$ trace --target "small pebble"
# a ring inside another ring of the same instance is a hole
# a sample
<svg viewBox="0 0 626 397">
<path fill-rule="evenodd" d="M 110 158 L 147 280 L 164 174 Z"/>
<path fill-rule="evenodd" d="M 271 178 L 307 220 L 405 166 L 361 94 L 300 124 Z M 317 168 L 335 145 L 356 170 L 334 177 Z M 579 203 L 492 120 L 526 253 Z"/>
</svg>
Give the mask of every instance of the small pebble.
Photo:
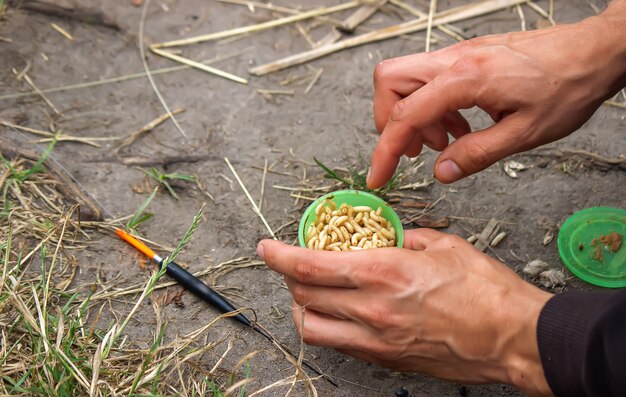
<svg viewBox="0 0 626 397">
<path fill-rule="evenodd" d="M 533 278 L 538 276 L 541 273 L 547 270 L 549 266 L 546 262 L 536 259 L 526 264 L 522 271 L 522 272 L 529 277 Z"/>
</svg>

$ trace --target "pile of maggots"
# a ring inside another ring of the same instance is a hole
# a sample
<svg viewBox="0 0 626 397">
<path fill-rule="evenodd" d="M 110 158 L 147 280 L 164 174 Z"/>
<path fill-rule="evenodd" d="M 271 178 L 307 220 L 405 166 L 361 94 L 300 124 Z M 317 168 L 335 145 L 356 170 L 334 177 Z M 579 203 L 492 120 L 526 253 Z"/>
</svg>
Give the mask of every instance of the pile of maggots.
<svg viewBox="0 0 626 397">
<path fill-rule="evenodd" d="M 327 199 L 317 206 L 315 212 L 316 219 L 309 227 L 305 241 L 308 248 L 317 250 L 340 251 L 353 251 L 372 248 L 391 247 L 396 246 L 396 237 L 395 230 L 391 223 L 382 216 L 382 208 L 378 207 L 375 211 L 370 206 L 353 206 L 343 203 L 338 209 L 334 201 Z"/>
</svg>

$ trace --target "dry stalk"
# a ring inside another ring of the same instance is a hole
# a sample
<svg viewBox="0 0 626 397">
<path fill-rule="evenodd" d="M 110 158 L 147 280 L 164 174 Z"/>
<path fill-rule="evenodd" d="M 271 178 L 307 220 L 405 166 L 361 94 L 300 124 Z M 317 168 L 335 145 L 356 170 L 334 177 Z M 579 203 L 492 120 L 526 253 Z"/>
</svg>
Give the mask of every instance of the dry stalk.
<svg viewBox="0 0 626 397">
<path fill-rule="evenodd" d="M 408 12 L 417 18 L 421 18 L 428 17 L 427 13 L 422 12 L 414 7 L 400 0 L 390 0 L 390 3 L 399 8 L 403 10 Z M 443 33 L 458 41 L 463 41 L 467 39 L 462 35 L 463 32 L 459 29 L 451 25 L 443 24 L 436 28 Z"/>
<path fill-rule="evenodd" d="M 235 36 L 246 33 L 256 32 L 272 28 L 315 17 L 329 14 L 341 11 L 355 7 L 359 5 L 359 1 L 353 1 L 336 6 L 325 7 L 297 14 L 287 17 L 276 19 L 263 23 L 232 29 L 184 39 L 154 44 L 153 48 L 163 48 L 193 44 Z"/>
<path fill-rule="evenodd" d="M 374 42 L 380 41 L 423 30 L 428 27 L 428 18 L 418 18 L 418 19 L 367 33 L 340 41 L 335 43 L 293 55 L 249 69 L 250 74 L 259 76 L 274 72 L 310 61 L 343 50 Z M 456 7 L 436 14 L 433 18 L 432 26 L 438 26 L 484 15 L 523 3 L 526 0 L 487 0 L 480 2 Z"/>
<path fill-rule="evenodd" d="M 319 68 L 311 81 L 307 86 L 304 92 L 305 95 L 309 95 L 308 94 L 317 82 L 321 76 L 324 70 L 323 68 Z"/>
<path fill-rule="evenodd" d="M 550 22 L 551 25 L 556 25 L 555 21 L 550 13 L 548 13 L 532 1 L 527 1 L 526 4 L 531 8 L 536 11 L 539 15 L 543 17 Z"/>
<path fill-rule="evenodd" d="M 166 113 L 156 118 L 137 130 L 134 131 L 127 136 L 119 145 L 114 148 L 115 152 L 118 153 L 123 149 L 131 145 L 139 138 L 143 135 L 149 132 L 170 118 L 170 113 Z M 175 115 L 184 112 L 184 109 L 180 108 L 171 112 L 172 115 Z"/>
<path fill-rule="evenodd" d="M 430 50 L 431 38 L 433 23 L 433 18 L 435 14 L 437 7 L 437 0 L 431 0 L 430 2 L 430 6 L 428 16 L 428 22 L 426 32 L 426 43 L 425 52 L 429 52 Z"/>
<path fill-rule="evenodd" d="M 51 23 L 51 27 L 65 38 L 70 41 L 74 41 L 74 39 L 72 35 L 64 29 L 55 23 Z"/>
<path fill-rule="evenodd" d="M 144 39 L 145 21 L 146 21 L 147 13 L 151 0 L 145 0 L 140 18 L 139 25 L 138 42 L 141 60 L 143 65 L 146 76 L 157 97 L 181 135 L 186 138 L 187 135 L 180 125 L 170 109 L 170 108 L 163 97 L 155 82 L 147 62 Z"/>
<path fill-rule="evenodd" d="M 152 45 L 149 49 L 156 54 L 180 63 L 224 78 L 233 81 L 243 84 L 247 84 L 248 80 L 230 73 L 220 70 L 199 62 L 174 54 L 170 52 L 159 49 L 159 47 Z"/>
<path fill-rule="evenodd" d="M 39 90 L 44 94 L 69 91 L 107 85 L 147 77 L 147 73 L 145 72 L 134 73 L 111 78 L 85 82 L 84 83 L 74 84 Z M 218 56 L 207 60 L 201 61 L 202 64 L 208 65 L 233 58 L 242 54 L 249 50 L 251 46 L 242 50 L 238 51 L 222 56 Z M 170 73 L 178 71 L 190 69 L 192 66 L 182 65 L 151 70 L 152 76 Z M 39 94 L 35 91 L 29 92 L 7 94 L 0 96 L 0 100 L 13 99 L 37 95 Z"/>
<path fill-rule="evenodd" d="M 228 158 L 224 158 L 225 161 L 241 187 L 250 203 L 251 203 L 254 211 L 259 217 L 270 234 L 272 238 L 276 240 L 277 238 L 269 225 L 267 221 L 259 209 L 254 200 L 247 189 L 234 168 Z"/>
</svg>

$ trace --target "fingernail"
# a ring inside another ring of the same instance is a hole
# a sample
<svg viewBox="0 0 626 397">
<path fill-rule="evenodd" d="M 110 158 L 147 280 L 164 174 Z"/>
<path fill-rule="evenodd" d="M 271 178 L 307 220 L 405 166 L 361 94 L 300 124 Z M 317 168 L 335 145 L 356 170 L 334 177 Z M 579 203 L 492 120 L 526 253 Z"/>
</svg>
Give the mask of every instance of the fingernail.
<svg viewBox="0 0 626 397">
<path fill-rule="evenodd" d="M 455 181 L 459 179 L 463 176 L 463 172 L 459 166 L 452 160 L 443 160 L 438 166 L 438 171 L 437 173 L 441 179 L 448 181 Z"/>
<path fill-rule="evenodd" d="M 370 183 L 371 171 L 371 166 L 368 170 L 368 172 L 366 178 L 366 182 L 369 186 Z"/>
<path fill-rule="evenodd" d="M 259 243 L 257 246 L 257 255 L 262 259 L 264 259 L 264 248 L 262 243 Z"/>
</svg>

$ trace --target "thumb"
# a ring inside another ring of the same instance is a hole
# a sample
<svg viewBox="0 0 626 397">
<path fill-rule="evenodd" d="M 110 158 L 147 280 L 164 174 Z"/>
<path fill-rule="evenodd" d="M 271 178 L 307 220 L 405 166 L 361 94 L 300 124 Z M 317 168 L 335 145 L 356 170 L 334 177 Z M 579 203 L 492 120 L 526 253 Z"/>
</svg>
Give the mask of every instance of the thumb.
<svg viewBox="0 0 626 397">
<path fill-rule="evenodd" d="M 521 132 L 522 128 L 516 123 L 515 116 L 510 115 L 491 127 L 462 136 L 447 147 L 439 156 L 435 164 L 435 178 L 444 183 L 452 183 L 486 168 L 509 155 L 523 150 L 528 144 L 524 140 Z"/>
</svg>

